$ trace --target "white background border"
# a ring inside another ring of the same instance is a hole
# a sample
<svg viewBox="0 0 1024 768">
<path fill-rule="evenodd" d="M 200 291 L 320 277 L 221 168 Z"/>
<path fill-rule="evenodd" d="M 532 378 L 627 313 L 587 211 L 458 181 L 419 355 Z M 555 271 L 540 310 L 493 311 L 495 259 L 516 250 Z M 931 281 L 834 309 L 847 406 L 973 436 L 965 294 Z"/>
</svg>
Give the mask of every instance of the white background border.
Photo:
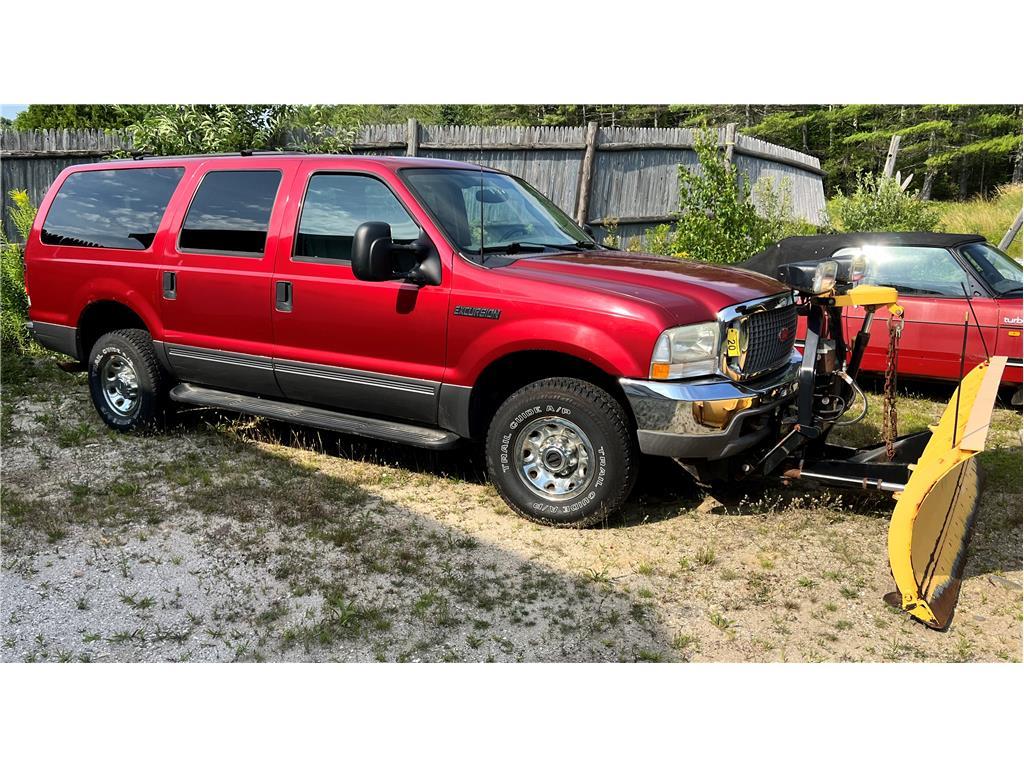
<svg viewBox="0 0 1024 768">
<path fill-rule="evenodd" d="M 183 0 L 147 6 L 140 3 L 8 4 L 0 13 L 4 28 L 2 102 L 591 103 L 1020 103 L 1024 100 L 1021 78 L 1021 5 L 987 0 L 917 3 L 870 0 L 771 3 L 549 2 L 410 4 L 221 4 Z M 5 765 L 303 765 L 309 763 L 467 765 L 866 765 L 990 765 L 1019 752 L 1021 665 L 728 665 L 322 666 L 115 665 L 82 667 L 7 664 L 0 668 L 0 747 Z"/>
</svg>

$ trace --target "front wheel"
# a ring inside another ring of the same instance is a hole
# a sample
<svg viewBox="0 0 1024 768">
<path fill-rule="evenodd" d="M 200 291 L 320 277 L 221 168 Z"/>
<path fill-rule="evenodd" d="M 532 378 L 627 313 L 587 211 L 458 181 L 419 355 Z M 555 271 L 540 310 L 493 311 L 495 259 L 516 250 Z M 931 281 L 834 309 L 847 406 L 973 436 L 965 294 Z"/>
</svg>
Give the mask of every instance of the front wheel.
<svg viewBox="0 0 1024 768">
<path fill-rule="evenodd" d="M 552 526 L 581 528 L 599 523 L 621 508 L 636 481 L 638 452 L 623 407 L 605 391 L 586 381 L 569 378 L 551 378 L 532 383 L 515 392 L 500 406 L 491 423 L 486 440 L 488 473 L 504 501 L 519 514 L 533 521 Z"/>
</svg>

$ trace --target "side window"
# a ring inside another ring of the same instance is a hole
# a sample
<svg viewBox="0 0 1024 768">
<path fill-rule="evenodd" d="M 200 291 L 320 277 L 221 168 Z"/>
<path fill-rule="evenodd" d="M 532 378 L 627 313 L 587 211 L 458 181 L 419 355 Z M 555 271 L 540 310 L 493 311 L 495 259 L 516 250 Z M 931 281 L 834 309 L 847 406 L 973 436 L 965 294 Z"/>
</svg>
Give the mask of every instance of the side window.
<svg viewBox="0 0 1024 768">
<path fill-rule="evenodd" d="M 864 283 L 895 287 L 903 295 L 943 297 L 963 297 L 964 291 L 962 284 L 970 288 L 968 276 L 950 252 L 945 249 L 932 247 L 865 246 L 864 251 L 867 257 L 867 269 Z"/>
<path fill-rule="evenodd" d="M 66 178 L 56 195 L 43 225 L 41 239 L 45 244 L 135 250 L 144 250 L 152 244 L 165 209 L 184 172 L 182 167 L 85 171 L 73 173 Z"/>
<path fill-rule="evenodd" d="M 262 256 L 265 248 L 268 226 L 281 177 L 281 171 L 211 171 L 204 176 L 189 208 L 179 239 L 179 249 L 186 250 L 247 256 Z"/>
<path fill-rule="evenodd" d="M 313 175 L 309 182 L 302 207 L 294 253 L 294 258 L 345 262 L 350 261 L 353 237 L 356 229 L 367 221 L 383 221 L 391 226 L 393 240 L 398 243 L 414 241 L 419 235 L 419 227 L 388 187 L 381 181 L 372 177 L 352 174 L 335 174 L 324 173 Z"/>
</svg>

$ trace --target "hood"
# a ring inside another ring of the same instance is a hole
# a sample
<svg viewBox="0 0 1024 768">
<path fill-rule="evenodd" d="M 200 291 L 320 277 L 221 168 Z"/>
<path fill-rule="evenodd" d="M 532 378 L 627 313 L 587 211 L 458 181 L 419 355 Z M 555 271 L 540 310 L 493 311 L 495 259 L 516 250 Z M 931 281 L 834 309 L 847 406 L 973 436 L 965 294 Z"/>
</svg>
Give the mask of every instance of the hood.
<svg viewBox="0 0 1024 768">
<path fill-rule="evenodd" d="M 772 278 L 740 268 L 684 260 L 678 258 L 614 251 L 592 251 L 534 256 L 516 261 L 505 268 L 519 276 L 532 277 L 549 282 L 636 299 L 659 306 L 671 313 L 679 324 L 708 320 L 724 307 L 786 291 L 787 287 Z"/>
</svg>

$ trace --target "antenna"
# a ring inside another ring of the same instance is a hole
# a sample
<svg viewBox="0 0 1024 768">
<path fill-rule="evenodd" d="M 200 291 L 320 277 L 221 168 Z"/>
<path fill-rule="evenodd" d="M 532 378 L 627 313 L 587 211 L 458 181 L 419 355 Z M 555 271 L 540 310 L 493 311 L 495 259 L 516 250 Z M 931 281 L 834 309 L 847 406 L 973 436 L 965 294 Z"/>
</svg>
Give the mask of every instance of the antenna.
<svg viewBox="0 0 1024 768">
<path fill-rule="evenodd" d="M 484 206 L 485 204 L 484 179 L 483 156 L 483 126 L 481 126 L 479 137 L 480 142 L 479 149 L 480 189 L 479 193 L 480 211 L 480 244 L 481 264 L 484 260 L 485 228 Z"/>
<path fill-rule="evenodd" d="M 959 381 L 956 392 L 956 397 L 955 412 L 953 426 L 952 443 L 951 448 L 955 448 L 957 440 L 958 423 L 960 399 L 965 361 L 967 339 L 969 322 L 968 313 L 965 312 L 963 331 L 962 349 L 960 359 Z"/>
<path fill-rule="evenodd" d="M 991 358 L 984 335 L 982 327 L 981 327 L 974 309 L 971 297 L 964 283 L 962 281 L 960 284 L 965 296 L 970 312 L 973 317 L 976 328 L 977 327 L 985 353 L 987 360 Z M 961 366 L 961 379 L 963 374 L 962 365 Z M 965 323 L 966 321 L 966 314 L 965 316 Z"/>
</svg>

